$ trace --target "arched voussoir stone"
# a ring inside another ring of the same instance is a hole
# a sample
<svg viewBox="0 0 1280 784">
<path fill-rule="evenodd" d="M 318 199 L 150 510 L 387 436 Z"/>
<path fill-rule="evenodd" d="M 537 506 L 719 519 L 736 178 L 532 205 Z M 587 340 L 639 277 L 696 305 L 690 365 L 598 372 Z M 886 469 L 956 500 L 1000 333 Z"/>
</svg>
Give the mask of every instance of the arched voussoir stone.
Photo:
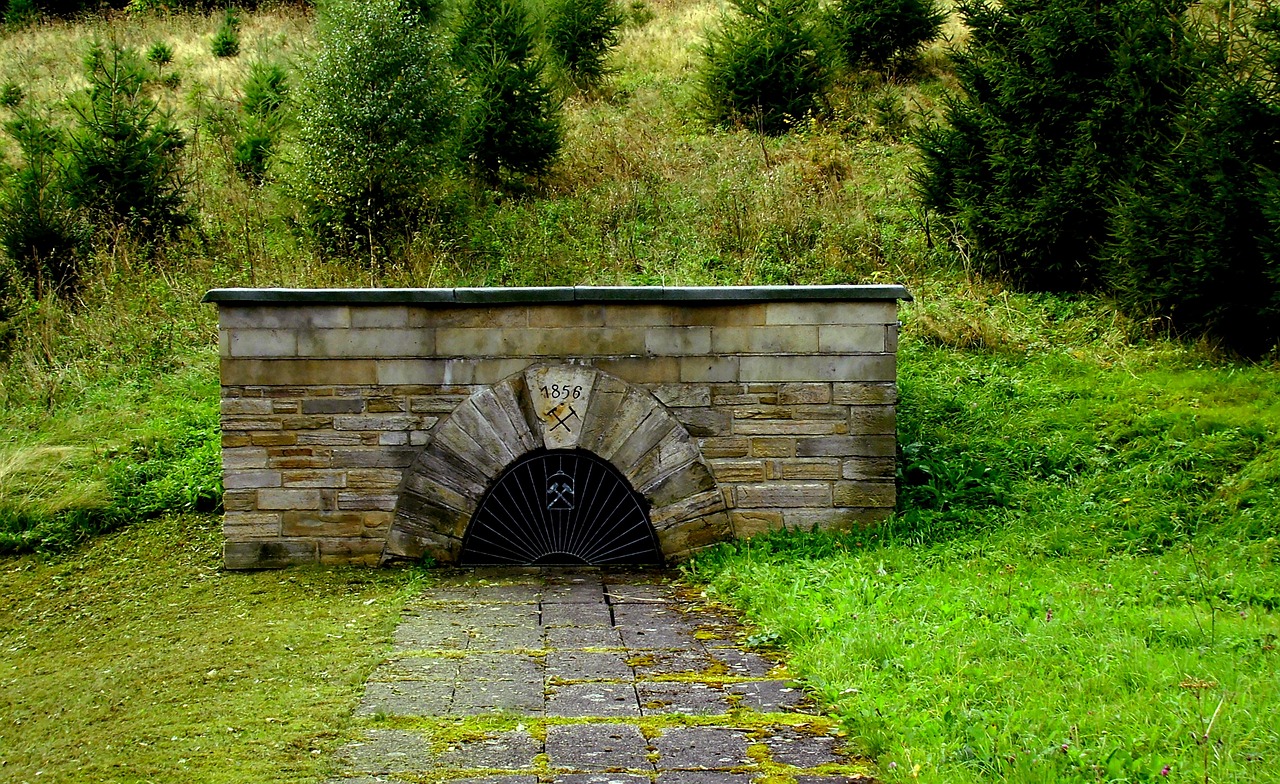
<svg viewBox="0 0 1280 784">
<path fill-rule="evenodd" d="M 733 535 L 723 496 L 691 435 L 652 393 L 588 365 L 537 364 L 469 397 L 439 424 L 405 473 L 382 561 L 431 557 L 444 564 L 457 562 L 467 527 L 485 493 L 506 467 L 533 450 L 586 450 L 610 462 L 646 500 L 664 559 L 676 560 Z"/>
</svg>

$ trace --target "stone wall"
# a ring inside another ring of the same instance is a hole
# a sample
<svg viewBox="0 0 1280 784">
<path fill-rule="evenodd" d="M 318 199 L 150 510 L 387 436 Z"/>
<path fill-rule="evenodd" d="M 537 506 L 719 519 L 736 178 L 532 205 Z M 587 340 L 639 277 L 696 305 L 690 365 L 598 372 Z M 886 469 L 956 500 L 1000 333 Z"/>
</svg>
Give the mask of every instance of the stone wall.
<svg viewBox="0 0 1280 784">
<path fill-rule="evenodd" d="M 896 302 L 909 296 L 898 286 L 758 289 L 308 290 L 216 290 L 206 298 L 219 304 L 226 557 L 229 568 L 261 568 L 304 562 L 376 564 L 384 559 L 402 502 L 406 470 L 427 451 L 441 428 L 466 401 L 533 367 L 584 366 L 650 395 L 697 447 L 696 464 L 710 468 L 725 524 L 710 537 L 743 536 L 780 527 L 850 528 L 881 521 L 894 507 Z M 707 540 L 662 546 L 669 556 L 681 557 Z M 528 416 L 535 440 L 547 437 L 546 424 Z M 450 506 L 464 527 L 469 497 Z M 448 560 L 449 548 L 407 549 Z"/>
</svg>

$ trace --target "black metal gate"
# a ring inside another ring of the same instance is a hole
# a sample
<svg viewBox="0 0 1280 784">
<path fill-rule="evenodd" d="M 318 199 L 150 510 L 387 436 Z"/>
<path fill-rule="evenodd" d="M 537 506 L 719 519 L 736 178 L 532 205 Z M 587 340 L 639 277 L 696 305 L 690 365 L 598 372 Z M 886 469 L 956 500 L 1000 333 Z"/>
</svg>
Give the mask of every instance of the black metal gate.
<svg viewBox="0 0 1280 784">
<path fill-rule="evenodd" d="M 501 564 L 547 566 L 661 563 L 662 558 L 645 501 L 614 466 L 587 450 L 540 450 L 523 455 L 505 469 L 483 498 L 468 527 L 459 563 L 464 566 Z"/>
</svg>

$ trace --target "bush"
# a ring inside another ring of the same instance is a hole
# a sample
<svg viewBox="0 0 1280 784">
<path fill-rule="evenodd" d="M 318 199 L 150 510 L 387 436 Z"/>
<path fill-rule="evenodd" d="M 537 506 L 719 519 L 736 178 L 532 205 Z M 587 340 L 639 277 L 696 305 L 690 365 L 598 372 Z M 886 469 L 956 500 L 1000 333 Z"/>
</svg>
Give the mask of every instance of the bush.
<svg viewBox="0 0 1280 784">
<path fill-rule="evenodd" d="M 1098 4 L 1092 0 L 970 0 L 960 5 L 960 14 L 972 32 L 969 47 L 956 55 L 957 76 L 964 92 L 946 105 L 946 126 L 925 131 L 918 141 L 925 162 L 915 176 L 926 206 L 951 220 L 961 247 L 979 267 L 1030 289 L 1079 290 L 1097 286 L 1102 276 L 1098 258 L 1107 239 L 1109 212 L 1119 186 L 1165 152 L 1173 136 L 1172 122 L 1193 79 L 1196 53 L 1182 24 L 1180 0 L 1123 0 Z"/>
<path fill-rule="evenodd" d="M 256 61 L 251 64 L 243 91 L 244 95 L 241 104 L 242 119 L 234 142 L 233 165 L 244 176 L 260 183 L 265 176 L 270 157 L 274 154 L 285 120 L 282 110 L 288 91 L 287 75 L 284 67 L 278 64 Z"/>
<path fill-rule="evenodd" d="M 831 26 L 850 66 L 867 65 L 880 71 L 900 60 L 914 57 L 922 47 L 938 38 L 948 13 L 933 0 L 841 0 L 832 11 Z"/>
<path fill-rule="evenodd" d="M 536 36 L 533 24 L 523 0 L 472 0 L 463 11 L 455 42 L 455 58 L 462 68 L 470 101 L 463 119 L 461 152 L 473 172 L 491 183 L 499 182 L 503 174 L 538 176 L 546 171 L 559 153 L 562 138 L 558 109 L 543 78 L 544 64 L 535 51 Z"/>
<path fill-rule="evenodd" d="M 619 42 L 619 29 L 623 22 L 623 16 L 614 0 L 562 0 L 555 8 L 548 25 L 547 38 L 552 51 L 575 86 L 584 90 L 598 86 L 606 74 L 606 58 Z"/>
<path fill-rule="evenodd" d="M 1137 179 L 1122 191 L 1112 222 L 1113 239 L 1107 253 L 1109 281 L 1122 308 L 1136 316 L 1157 319 L 1178 331 L 1212 334 L 1244 354 L 1258 355 L 1276 346 L 1280 336 L 1280 96 L 1272 90 L 1277 78 L 1273 57 L 1280 49 L 1272 37 L 1266 59 L 1272 59 L 1270 75 L 1264 63 L 1224 63 L 1229 73 L 1203 78 L 1179 121 L 1180 141 L 1162 161 L 1153 163 L 1151 174 Z"/>
<path fill-rule="evenodd" d="M 829 69 L 825 61 L 823 43 L 815 22 L 816 11 L 813 0 L 730 0 L 738 14 L 724 18 L 719 29 L 710 33 L 703 47 L 704 62 L 700 76 L 701 96 L 704 110 L 711 121 L 719 125 L 748 127 L 770 135 L 782 134 L 814 112 L 829 83 Z"/>
<path fill-rule="evenodd" d="M 122 228 L 144 240 L 165 234 L 188 220 L 184 205 L 186 183 L 181 176 L 179 155 L 185 144 L 184 136 L 144 93 L 147 72 L 134 51 L 113 45 L 106 49 L 95 44 L 86 60 L 87 91 L 70 105 L 77 124 L 69 139 L 65 185 L 73 207 L 83 211 L 95 225 Z"/>
<path fill-rule="evenodd" d="M 442 64 L 444 54 L 434 35 L 420 22 L 418 16 L 393 0 L 342 0 L 326 6 L 318 21 L 316 54 L 303 65 L 297 93 L 298 150 L 295 188 L 307 211 L 312 228 L 325 243 L 349 250 L 364 242 L 371 259 L 384 245 L 384 232 L 400 226 L 421 206 L 425 190 L 447 157 L 446 145 L 454 125 L 455 88 Z"/>
<path fill-rule="evenodd" d="M 227 9 L 224 15 L 222 23 L 211 40 L 211 52 L 215 57 L 222 58 L 236 57 L 240 51 L 239 20 L 237 12 L 233 9 Z"/>
<path fill-rule="evenodd" d="M 87 231 L 73 209 L 62 178 L 62 163 L 59 159 L 64 143 L 63 135 L 46 120 L 25 111 L 20 113 L 4 127 L 22 151 L 22 162 L 8 179 L 0 203 L 0 244 L 20 275 L 33 285 L 37 298 L 48 293 L 64 293 L 74 289 L 80 281 L 80 254 L 87 242 Z"/>
</svg>

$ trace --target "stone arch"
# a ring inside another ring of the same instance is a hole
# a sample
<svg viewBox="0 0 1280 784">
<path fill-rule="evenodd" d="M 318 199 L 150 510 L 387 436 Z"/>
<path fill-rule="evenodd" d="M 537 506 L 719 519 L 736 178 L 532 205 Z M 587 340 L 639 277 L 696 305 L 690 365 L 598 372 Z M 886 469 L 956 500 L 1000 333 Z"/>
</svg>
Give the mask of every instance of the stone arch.
<svg viewBox="0 0 1280 784">
<path fill-rule="evenodd" d="M 711 543 L 731 538 L 733 533 L 722 494 L 693 437 L 650 392 L 588 365 L 536 364 L 470 396 L 433 430 L 432 436 L 405 472 L 382 560 L 432 558 L 445 565 L 457 562 L 466 528 L 486 491 L 507 466 L 526 453 L 538 449 L 584 449 L 612 463 L 650 504 L 650 515 L 664 558 L 676 561 Z"/>
</svg>

